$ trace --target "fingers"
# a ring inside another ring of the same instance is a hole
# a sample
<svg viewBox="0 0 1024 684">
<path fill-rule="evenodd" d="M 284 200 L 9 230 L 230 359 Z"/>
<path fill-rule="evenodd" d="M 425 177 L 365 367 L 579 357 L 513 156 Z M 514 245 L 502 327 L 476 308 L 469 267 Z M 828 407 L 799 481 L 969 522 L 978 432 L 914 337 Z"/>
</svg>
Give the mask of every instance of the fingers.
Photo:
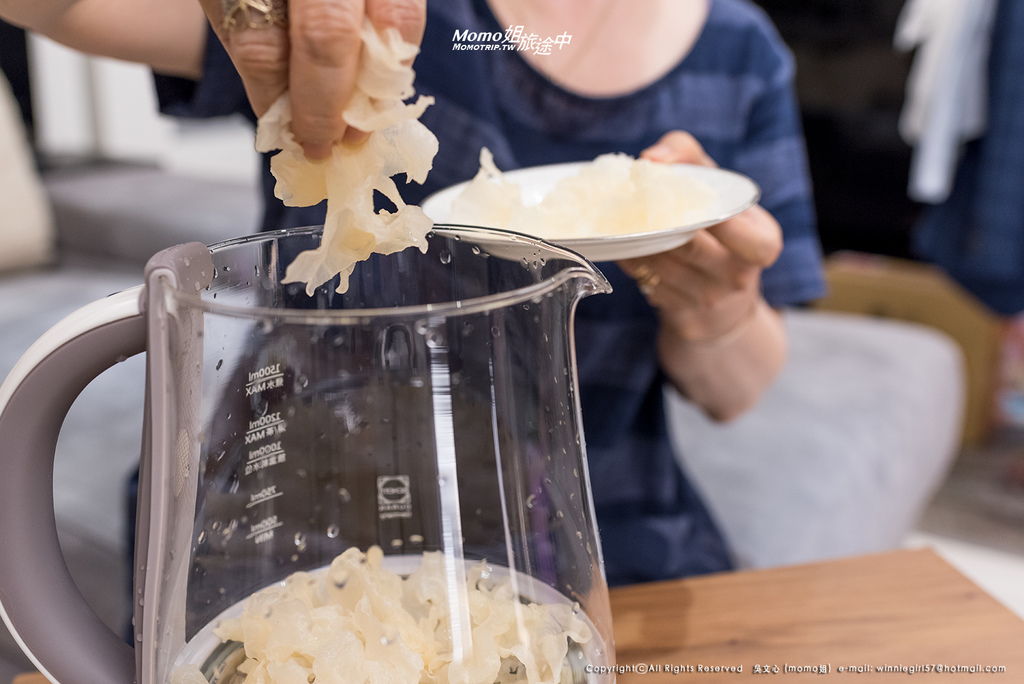
<svg viewBox="0 0 1024 684">
<path fill-rule="evenodd" d="M 357 143 L 366 135 L 358 131 L 348 131 L 341 114 L 352 95 L 357 77 L 361 40 L 360 33 L 365 15 L 378 31 L 395 27 L 406 41 L 418 44 L 422 38 L 425 22 L 425 0 L 301 0 L 291 0 L 291 38 L 292 44 L 289 87 L 292 100 L 292 130 L 309 159 L 322 159 L 328 157 L 334 144 L 342 139 L 351 144 Z"/>
<path fill-rule="evenodd" d="M 425 0 L 290 0 L 286 6 L 284 0 L 201 0 L 208 17 L 228 51 L 242 79 L 255 113 L 260 116 L 288 89 L 291 99 L 292 131 L 310 159 L 324 159 L 330 156 L 334 144 L 343 140 L 351 144 L 357 143 L 366 135 L 346 127 L 342 115 L 355 89 L 362 43 L 360 34 L 365 15 L 377 29 L 396 28 L 405 40 L 417 44 L 422 38 L 425 22 Z M 229 8 L 241 7 L 242 12 L 254 13 L 251 8 L 268 2 L 287 12 L 287 29 L 280 25 L 237 23 L 225 27 L 223 2 Z"/>
<path fill-rule="evenodd" d="M 421 43 L 425 26 L 426 8 L 426 0 L 366 0 L 366 13 L 372 24 L 380 30 L 389 27 L 395 27 L 406 42 L 417 45 Z"/>
<path fill-rule="evenodd" d="M 689 133 L 676 130 L 667 133 L 654 145 L 641 152 L 640 157 L 654 161 L 665 163 L 683 163 L 714 167 L 715 163 L 707 154 L 697 140 Z"/>
<path fill-rule="evenodd" d="M 771 214 L 760 206 L 756 205 L 729 220 L 708 228 L 707 232 L 737 258 L 749 264 L 763 269 L 773 264 L 781 253 L 783 242 L 781 227 Z"/>
<path fill-rule="evenodd" d="M 310 159 L 323 159 L 329 156 L 334 143 L 342 138 L 346 127 L 341 115 L 354 89 L 361 46 L 360 32 L 364 15 L 364 0 L 291 0 L 290 13 L 291 60 L 289 67 L 289 88 L 292 112 L 292 131 Z"/>
<path fill-rule="evenodd" d="M 201 4 L 211 24 L 231 58 L 242 80 L 256 116 L 262 115 L 287 88 L 289 40 L 285 21 L 275 22 L 264 19 L 261 12 L 253 8 L 244 0 L 201 0 Z M 288 10 L 284 0 L 273 0 L 268 4 L 283 18 Z M 230 14 L 226 24 L 225 13 Z"/>
</svg>

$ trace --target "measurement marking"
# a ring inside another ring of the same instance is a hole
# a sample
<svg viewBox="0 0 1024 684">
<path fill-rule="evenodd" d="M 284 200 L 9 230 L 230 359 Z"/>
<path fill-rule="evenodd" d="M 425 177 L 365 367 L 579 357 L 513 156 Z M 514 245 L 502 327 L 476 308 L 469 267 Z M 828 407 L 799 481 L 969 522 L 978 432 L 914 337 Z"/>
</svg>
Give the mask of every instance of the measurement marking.
<svg viewBox="0 0 1024 684">
<path fill-rule="evenodd" d="M 246 433 L 246 438 L 262 430 L 269 428 L 275 428 L 282 425 L 286 424 L 286 422 L 283 418 L 275 421 L 262 425 L 249 429 Z"/>
<path fill-rule="evenodd" d="M 284 456 L 284 450 L 278 450 L 276 451 L 272 451 L 258 457 L 250 459 L 247 464 L 251 465 L 257 463 L 268 460 L 274 457 L 279 456 Z"/>
<path fill-rule="evenodd" d="M 258 535 L 275 529 L 283 525 L 283 521 L 278 520 L 276 516 L 266 519 L 251 527 L 251 532 L 246 536 L 246 540 L 250 540 Z"/>
<path fill-rule="evenodd" d="M 278 494 L 272 494 L 268 497 L 264 497 L 261 499 L 257 499 L 246 504 L 246 508 L 251 508 L 254 506 L 258 506 L 263 503 L 271 500 L 276 498 L 285 496 L 285 492 L 280 490 Z"/>
<path fill-rule="evenodd" d="M 262 382 L 266 382 L 272 380 L 281 378 L 285 377 L 283 372 L 279 372 L 274 374 L 273 374 L 260 378 L 247 382 L 246 386 L 247 388 L 258 384 Z"/>
<path fill-rule="evenodd" d="M 254 463 L 258 461 L 263 460 L 271 456 L 283 455 L 284 451 L 280 442 L 276 442 L 250 451 L 248 455 L 247 463 Z"/>
</svg>

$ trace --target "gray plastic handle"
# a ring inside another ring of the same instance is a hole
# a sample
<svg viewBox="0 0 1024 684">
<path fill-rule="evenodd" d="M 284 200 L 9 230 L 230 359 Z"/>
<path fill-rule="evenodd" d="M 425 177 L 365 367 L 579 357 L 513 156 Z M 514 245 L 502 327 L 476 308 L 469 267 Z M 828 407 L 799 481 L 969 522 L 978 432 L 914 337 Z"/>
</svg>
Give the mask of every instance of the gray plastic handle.
<svg viewBox="0 0 1024 684">
<path fill-rule="evenodd" d="M 0 614 L 21 648 L 45 677 L 60 684 L 130 684 L 136 681 L 136 652 L 100 621 L 79 592 L 67 568 L 58 541 L 53 500 L 53 464 L 59 430 L 72 404 L 85 387 L 108 367 L 146 350 L 148 319 L 143 310 L 146 288 L 139 286 L 82 307 L 46 332 L 16 365 L 0 389 Z M 168 277 L 172 287 L 194 294 L 211 283 L 214 271 L 210 250 L 200 243 L 187 243 L 157 253 L 147 265 L 146 279 Z"/>
<path fill-rule="evenodd" d="M 134 651 L 102 623 L 81 596 L 67 568 L 58 541 L 53 501 L 53 462 L 59 430 L 73 402 L 90 381 L 112 365 L 145 350 L 146 324 L 139 307 L 140 287 L 89 304 L 54 326 L 29 350 L 0 389 L 0 557 L 0 613 L 22 649 L 45 676 L 53 682 L 127 684 L 136 680 Z"/>
</svg>

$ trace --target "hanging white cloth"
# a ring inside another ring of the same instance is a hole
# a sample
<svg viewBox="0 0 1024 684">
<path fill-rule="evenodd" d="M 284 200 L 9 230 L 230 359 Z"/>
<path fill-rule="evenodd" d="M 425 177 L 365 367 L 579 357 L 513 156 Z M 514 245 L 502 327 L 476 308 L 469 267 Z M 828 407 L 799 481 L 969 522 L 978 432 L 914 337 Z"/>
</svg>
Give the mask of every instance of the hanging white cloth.
<svg viewBox="0 0 1024 684">
<path fill-rule="evenodd" d="M 998 0 L 907 0 L 897 23 L 894 43 L 896 48 L 904 51 L 917 50 L 907 84 L 906 98 L 900 120 L 900 133 L 904 140 L 914 146 L 908 191 L 910 198 L 937 205 L 949 197 L 964 143 L 981 136 L 985 131 L 987 115 L 987 67 L 992 24 Z"/>
</svg>

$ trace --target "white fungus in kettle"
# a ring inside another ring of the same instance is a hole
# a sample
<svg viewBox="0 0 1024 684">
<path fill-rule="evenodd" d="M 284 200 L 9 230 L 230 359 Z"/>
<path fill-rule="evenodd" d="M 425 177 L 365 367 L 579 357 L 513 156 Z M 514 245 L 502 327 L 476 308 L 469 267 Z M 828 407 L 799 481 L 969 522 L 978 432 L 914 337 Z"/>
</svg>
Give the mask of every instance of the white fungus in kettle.
<svg viewBox="0 0 1024 684">
<path fill-rule="evenodd" d="M 239 668 L 247 684 L 313 681 L 322 684 L 341 684 L 355 681 L 388 684 L 559 684 L 570 640 L 582 645 L 592 639 L 591 629 L 579 616 L 579 605 L 520 603 L 508 579 L 480 581 L 490 574 L 486 562 L 467 567 L 465 597 L 469 617 L 472 646 L 460 662 L 454 655 L 444 556 L 439 552 L 423 553 L 421 566 L 405 578 L 385 568 L 381 548 L 372 546 L 365 554 L 352 547 L 336 558 L 326 573 L 316 576 L 301 572 L 250 597 L 240 618 L 223 621 L 216 631 L 218 638 L 243 642 L 247 658 Z"/>
</svg>

